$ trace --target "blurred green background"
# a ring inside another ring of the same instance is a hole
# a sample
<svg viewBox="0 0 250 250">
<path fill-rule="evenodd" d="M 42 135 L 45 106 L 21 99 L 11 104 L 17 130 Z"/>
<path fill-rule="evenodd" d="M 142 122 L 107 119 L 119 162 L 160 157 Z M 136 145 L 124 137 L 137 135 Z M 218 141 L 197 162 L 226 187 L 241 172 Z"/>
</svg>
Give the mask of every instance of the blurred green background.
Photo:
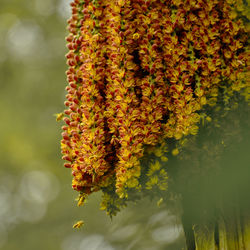
<svg viewBox="0 0 250 250">
<path fill-rule="evenodd" d="M 52 250 L 153 250 L 159 249 L 178 250 L 183 248 L 183 232 L 179 219 L 163 206 L 158 208 L 155 201 L 144 200 L 136 204 L 132 204 L 121 212 L 111 221 L 105 213 L 99 210 L 100 194 L 92 195 L 84 208 L 77 208 L 75 200 L 78 194 L 71 189 L 71 176 L 70 171 L 64 168 L 60 152 L 61 127 L 62 123 L 56 123 L 53 114 L 62 112 L 64 107 L 66 80 L 65 72 L 67 67 L 65 61 L 66 48 L 64 39 L 67 34 L 66 27 L 66 21 L 70 15 L 69 0 L 0 0 L 0 112 L 1 116 L 0 131 L 0 249 L 9 250 L 37 250 L 41 249 Z M 72 224 L 80 219 L 84 219 L 86 226 L 80 230 L 72 229 Z"/>
</svg>

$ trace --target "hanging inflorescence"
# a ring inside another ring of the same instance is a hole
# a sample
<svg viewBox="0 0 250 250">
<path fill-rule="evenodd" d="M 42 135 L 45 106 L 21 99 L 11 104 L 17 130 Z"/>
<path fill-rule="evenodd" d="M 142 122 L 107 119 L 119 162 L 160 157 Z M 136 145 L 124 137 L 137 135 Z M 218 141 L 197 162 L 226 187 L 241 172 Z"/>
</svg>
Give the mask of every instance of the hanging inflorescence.
<svg viewBox="0 0 250 250">
<path fill-rule="evenodd" d="M 223 92 L 223 100 L 226 104 L 235 91 L 243 93 L 249 100 L 249 85 L 246 81 L 248 53 L 246 48 L 248 35 L 244 20 L 249 20 L 242 1 L 219 0 L 77 0 L 71 2 L 72 16 L 68 22 L 69 35 L 67 39 L 69 52 L 67 56 L 68 69 L 67 74 L 68 81 L 66 106 L 61 146 L 65 167 L 71 168 L 73 177 L 72 187 L 80 193 L 79 204 L 83 203 L 87 195 L 101 189 L 104 193 L 103 208 L 112 213 L 110 206 L 119 207 L 128 196 L 128 189 L 152 189 L 155 185 L 161 190 L 166 190 L 168 176 L 164 166 L 167 159 L 165 152 L 169 151 L 168 139 L 184 142 L 187 135 L 197 135 L 202 110 L 206 105 L 215 106 L 218 102 L 218 96 Z M 142 158 L 153 153 L 157 159 L 142 167 Z M 178 147 L 172 150 L 172 155 L 177 155 L 179 151 Z M 114 191 L 117 197 L 111 197 L 108 190 Z M 206 121 L 211 121 L 210 117 L 206 115 Z"/>
</svg>

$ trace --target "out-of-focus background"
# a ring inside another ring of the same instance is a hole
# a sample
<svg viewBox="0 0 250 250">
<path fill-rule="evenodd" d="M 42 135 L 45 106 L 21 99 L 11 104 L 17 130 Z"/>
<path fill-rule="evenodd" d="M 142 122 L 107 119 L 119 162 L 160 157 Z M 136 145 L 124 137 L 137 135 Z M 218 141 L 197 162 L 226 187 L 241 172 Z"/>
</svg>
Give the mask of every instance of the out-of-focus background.
<svg viewBox="0 0 250 250">
<path fill-rule="evenodd" d="M 183 232 L 179 219 L 164 207 L 157 208 L 157 200 L 150 201 L 146 200 L 131 205 L 111 220 L 105 213 L 99 210 L 100 194 L 92 195 L 85 207 L 78 208 L 74 200 L 78 194 L 71 189 L 71 175 L 69 170 L 64 168 L 60 153 L 61 123 L 56 123 L 54 114 L 62 112 L 64 107 L 66 80 L 65 72 L 67 68 L 64 55 L 68 52 L 65 45 L 66 27 L 66 21 L 70 15 L 69 0 L 0 0 L 0 147 L 0 249 L 9 250 L 101 250 L 180 250 L 184 245 Z M 79 230 L 72 229 L 72 224 L 82 218 L 86 224 L 83 229 Z"/>
</svg>

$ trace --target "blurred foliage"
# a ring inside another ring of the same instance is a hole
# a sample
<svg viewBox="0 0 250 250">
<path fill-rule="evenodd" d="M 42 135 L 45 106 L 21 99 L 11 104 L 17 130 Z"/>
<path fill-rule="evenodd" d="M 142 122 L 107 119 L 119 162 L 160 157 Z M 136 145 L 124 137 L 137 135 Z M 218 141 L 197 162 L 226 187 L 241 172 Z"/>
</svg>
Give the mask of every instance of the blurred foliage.
<svg viewBox="0 0 250 250">
<path fill-rule="evenodd" d="M 9 250 L 23 249 L 27 250 L 40 249 L 53 250 L 57 249 L 68 250 L 103 250 L 122 249 L 133 250 L 181 249 L 183 245 L 183 234 L 178 217 L 169 213 L 163 203 L 159 209 L 156 205 L 157 200 L 150 200 L 141 201 L 136 205 L 132 204 L 115 218 L 111 221 L 98 207 L 100 200 L 100 194 L 94 194 L 85 208 L 77 208 L 73 200 L 75 195 L 71 188 L 70 174 L 64 170 L 60 152 L 61 124 L 56 123 L 53 114 L 58 113 L 63 109 L 66 81 L 65 73 L 66 67 L 64 56 L 66 52 L 65 42 L 66 30 L 66 21 L 70 13 L 67 0 L 1 0 L 0 15 L 0 111 L 1 115 L 0 132 L 0 180 L 0 249 Z M 72 229 L 72 222 L 83 218 L 87 227 L 79 231 Z"/>
</svg>

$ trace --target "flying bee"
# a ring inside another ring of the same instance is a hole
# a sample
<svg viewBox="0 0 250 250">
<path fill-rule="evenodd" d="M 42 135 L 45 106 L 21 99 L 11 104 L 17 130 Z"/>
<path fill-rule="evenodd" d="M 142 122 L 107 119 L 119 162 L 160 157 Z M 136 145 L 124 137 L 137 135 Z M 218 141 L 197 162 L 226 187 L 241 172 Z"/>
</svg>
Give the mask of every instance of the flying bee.
<svg viewBox="0 0 250 250">
<path fill-rule="evenodd" d="M 84 222 L 83 221 L 79 221 L 77 222 L 73 225 L 73 229 L 74 228 L 80 229 L 84 224 Z"/>
<path fill-rule="evenodd" d="M 56 121 L 59 121 L 63 119 L 64 118 L 64 114 L 62 113 L 57 113 L 56 115 L 55 113 L 56 119 Z"/>
<path fill-rule="evenodd" d="M 86 197 L 82 195 L 79 195 L 78 202 L 77 206 L 78 205 L 79 206 L 83 205 Z"/>
<path fill-rule="evenodd" d="M 163 202 L 163 198 L 160 198 L 157 203 L 157 206 L 160 207 Z"/>
</svg>

